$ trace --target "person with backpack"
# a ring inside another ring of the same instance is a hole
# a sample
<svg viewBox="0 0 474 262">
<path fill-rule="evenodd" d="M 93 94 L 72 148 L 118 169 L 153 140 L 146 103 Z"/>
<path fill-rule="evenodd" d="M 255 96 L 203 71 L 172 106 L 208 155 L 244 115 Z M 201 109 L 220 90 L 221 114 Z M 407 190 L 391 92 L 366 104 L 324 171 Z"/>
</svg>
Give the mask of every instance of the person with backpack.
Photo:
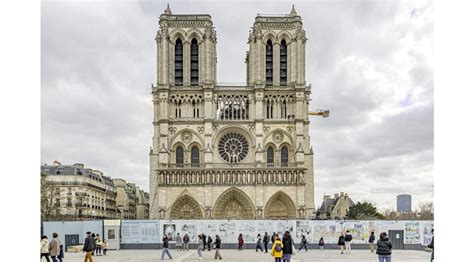
<svg viewBox="0 0 474 262">
<path fill-rule="evenodd" d="M 219 236 L 217 235 L 216 234 L 215 243 L 215 259 L 223 260 L 222 259 L 222 257 L 220 253 L 221 240 Z"/>
<path fill-rule="evenodd" d="M 374 253 L 375 247 L 375 243 L 374 245 L 375 239 L 375 234 L 372 230 L 370 237 L 369 235 L 369 240 L 368 240 L 371 253 Z"/>
<path fill-rule="evenodd" d="M 283 244 L 277 234 L 275 234 L 271 237 L 275 239 L 272 242 L 273 244 L 271 252 L 272 256 L 274 256 L 275 260 L 275 262 L 282 262 L 283 250 Z"/>
<path fill-rule="evenodd" d="M 266 231 L 263 239 L 263 241 L 265 249 L 265 253 L 268 253 L 268 249 L 267 249 L 270 238 L 267 232 Z"/>
<path fill-rule="evenodd" d="M 86 232 L 87 236 L 84 241 L 83 252 L 85 252 L 84 262 L 91 261 L 89 262 L 93 262 L 92 253 L 94 252 L 95 248 L 95 242 L 92 236 L 91 237 L 91 232 Z"/>
<path fill-rule="evenodd" d="M 47 262 L 50 262 L 49 255 L 49 242 L 47 236 L 43 235 L 41 238 L 41 255 L 40 259 L 41 261 L 43 257 L 45 257 Z"/>
<path fill-rule="evenodd" d="M 190 240 L 188 234 L 186 233 L 183 238 L 183 250 L 184 250 L 188 251 L 189 249 L 189 248 L 188 244 Z"/>
<path fill-rule="evenodd" d="M 318 244 L 320 249 L 320 250 L 324 250 L 324 243 L 325 245 L 323 237 L 321 237 Z"/>
<path fill-rule="evenodd" d="M 262 240 L 260 234 L 258 234 L 256 238 L 256 251 L 257 253 L 259 249 L 262 253 L 263 252 L 262 245 Z"/>
<path fill-rule="evenodd" d="M 170 254 L 169 247 L 169 239 L 167 235 L 165 234 L 162 240 L 163 242 L 163 247 L 161 256 L 161 260 L 164 260 L 165 253 L 169 258 L 170 259 L 172 259 L 171 252 Z"/>
<path fill-rule="evenodd" d="M 339 236 L 338 243 L 339 247 L 340 245 L 341 254 L 345 253 L 344 252 L 345 244 L 345 240 L 344 235 L 341 231 L 341 235 Z"/>
<path fill-rule="evenodd" d="M 384 232 L 380 234 L 380 238 L 377 242 L 377 249 L 376 253 L 378 256 L 379 262 L 391 262 L 391 253 L 392 245 L 386 233 L 387 232 Z"/>
<path fill-rule="evenodd" d="M 300 244 L 300 248 L 299 248 L 298 252 L 300 251 L 304 248 L 307 253 L 308 249 L 307 247 L 308 243 L 304 235 L 302 235 Z"/>
<path fill-rule="evenodd" d="M 208 251 L 211 251 L 212 246 L 211 248 L 211 246 L 213 242 L 213 238 L 212 240 L 211 235 L 209 235 L 207 239 L 207 243 Z"/>
<path fill-rule="evenodd" d="M 352 236 L 349 231 L 350 230 L 347 230 L 344 238 L 345 242 L 345 245 L 346 253 L 351 253 L 351 246 Z"/>
<path fill-rule="evenodd" d="M 238 250 L 240 251 L 244 250 L 243 249 L 244 240 L 242 234 L 240 233 L 238 237 Z"/>
<path fill-rule="evenodd" d="M 95 255 L 99 256 L 103 255 L 101 254 L 102 246 L 102 240 L 99 235 L 100 234 L 97 234 L 95 240 L 96 249 L 95 250 Z"/>
<path fill-rule="evenodd" d="M 294 245 L 294 244 L 293 240 L 289 231 L 285 231 L 282 241 L 283 245 L 283 254 L 282 258 L 283 262 L 290 262 L 292 254 L 294 254 L 295 251 L 293 247 Z"/>
</svg>

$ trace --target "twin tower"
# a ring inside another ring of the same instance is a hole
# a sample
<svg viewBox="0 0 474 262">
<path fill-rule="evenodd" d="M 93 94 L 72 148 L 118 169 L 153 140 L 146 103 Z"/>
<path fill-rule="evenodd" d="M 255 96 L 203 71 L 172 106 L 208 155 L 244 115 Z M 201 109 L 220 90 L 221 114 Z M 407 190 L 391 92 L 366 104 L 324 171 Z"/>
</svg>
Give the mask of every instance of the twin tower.
<svg viewBox="0 0 474 262">
<path fill-rule="evenodd" d="M 308 108 L 311 91 L 305 82 L 305 51 L 306 37 L 301 18 L 293 8 L 289 14 L 279 15 L 257 15 L 248 39 L 249 49 L 246 55 L 247 82 L 242 85 L 221 85 L 216 81 L 217 37 L 210 14 L 173 14 L 168 6 L 159 19 L 160 28 L 156 35 L 157 53 L 157 83 L 152 88 L 154 110 L 152 146 L 150 150 L 150 219 L 279 219 L 312 218 L 314 209 L 313 153 L 310 142 Z"/>
</svg>

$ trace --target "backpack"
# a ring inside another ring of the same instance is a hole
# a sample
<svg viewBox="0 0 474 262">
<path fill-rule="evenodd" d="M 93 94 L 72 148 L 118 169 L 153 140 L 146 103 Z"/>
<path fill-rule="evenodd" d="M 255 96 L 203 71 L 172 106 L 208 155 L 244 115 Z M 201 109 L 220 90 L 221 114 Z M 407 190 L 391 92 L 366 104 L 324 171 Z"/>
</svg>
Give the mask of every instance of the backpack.
<svg viewBox="0 0 474 262">
<path fill-rule="evenodd" d="M 348 234 L 350 235 L 347 235 L 347 241 L 351 241 L 352 239 L 352 235 Z"/>
<path fill-rule="evenodd" d="M 277 252 L 281 252 L 282 250 L 281 244 L 279 242 L 277 245 L 276 243 L 275 250 Z"/>
</svg>

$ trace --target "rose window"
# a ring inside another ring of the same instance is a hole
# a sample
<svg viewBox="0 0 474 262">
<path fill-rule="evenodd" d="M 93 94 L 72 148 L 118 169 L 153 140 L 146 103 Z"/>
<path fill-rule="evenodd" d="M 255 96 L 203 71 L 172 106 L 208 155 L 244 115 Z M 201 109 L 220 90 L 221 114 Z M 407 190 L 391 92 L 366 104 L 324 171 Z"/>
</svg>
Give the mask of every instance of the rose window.
<svg viewBox="0 0 474 262">
<path fill-rule="evenodd" d="M 247 139 L 242 135 L 238 133 L 232 132 L 224 135 L 219 141 L 218 146 L 218 150 L 221 157 L 228 162 L 235 163 L 239 162 L 245 158 L 248 153 L 249 145 Z"/>
</svg>

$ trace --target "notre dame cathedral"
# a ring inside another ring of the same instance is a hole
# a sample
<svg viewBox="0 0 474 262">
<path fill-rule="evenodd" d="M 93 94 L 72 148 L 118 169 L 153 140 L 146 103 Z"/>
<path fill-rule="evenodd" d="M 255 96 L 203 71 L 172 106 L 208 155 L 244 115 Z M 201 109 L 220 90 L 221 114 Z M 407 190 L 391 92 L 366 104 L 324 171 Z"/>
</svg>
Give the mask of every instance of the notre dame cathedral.
<svg viewBox="0 0 474 262">
<path fill-rule="evenodd" d="M 157 57 L 157 82 L 152 88 L 154 111 L 154 128 L 153 145 L 150 150 L 150 219 L 280 219 L 311 218 L 315 209 L 314 196 L 313 153 L 310 142 L 308 110 L 311 88 L 305 82 L 305 50 L 306 38 L 301 18 L 293 8 L 289 14 L 279 15 L 257 15 L 248 37 L 248 51 L 245 56 L 247 74 L 246 85 L 222 85 L 217 82 L 216 75 L 217 52 L 216 47 L 216 32 L 210 15 L 196 14 L 173 14 L 169 6 L 159 18 L 159 30 L 156 35 Z"/>
</svg>

